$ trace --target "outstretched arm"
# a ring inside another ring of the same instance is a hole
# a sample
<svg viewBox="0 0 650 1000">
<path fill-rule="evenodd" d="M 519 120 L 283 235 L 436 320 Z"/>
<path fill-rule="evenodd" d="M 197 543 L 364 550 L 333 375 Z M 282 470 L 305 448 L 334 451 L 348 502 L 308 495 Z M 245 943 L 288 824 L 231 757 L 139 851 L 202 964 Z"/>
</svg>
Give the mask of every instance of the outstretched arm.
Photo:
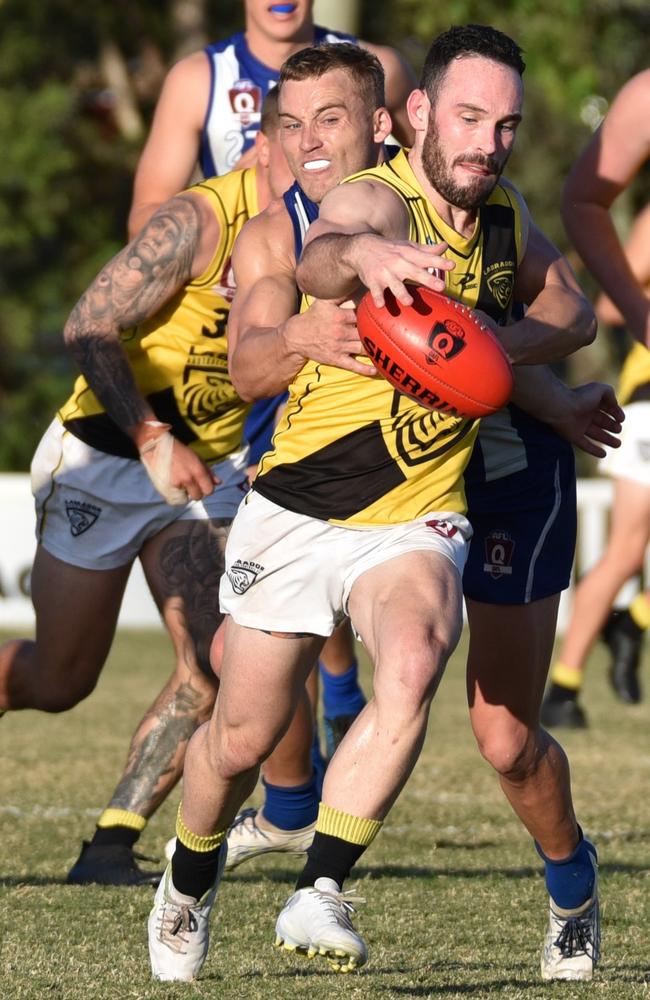
<svg viewBox="0 0 650 1000">
<path fill-rule="evenodd" d="M 545 365 L 519 367 L 515 369 L 515 386 L 511 401 L 550 426 L 561 436 L 594 457 L 601 458 L 606 454 L 605 447 L 619 447 L 624 412 L 617 402 L 613 387 L 602 383 L 589 383 L 573 388 L 568 387 Z"/>
<path fill-rule="evenodd" d="M 425 246 L 408 240 L 409 224 L 404 204 L 385 184 L 364 180 L 339 186 L 328 193 L 322 203 L 319 217 L 309 229 L 303 253 L 296 272 L 299 287 L 309 294 L 322 299 L 345 300 L 368 288 L 378 306 L 384 304 L 384 290 L 389 288 L 399 301 L 407 305 L 413 301 L 405 281 L 423 285 L 439 292 L 444 291 L 444 281 L 432 273 L 432 269 L 451 270 L 455 264 L 441 256 L 447 244 Z"/>
<path fill-rule="evenodd" d="M 650 348 L 650 300 L 633 272 L 615 228 L 609 211 L 612 203 L 650 156 L 650 69 L 637 74 L 620 90 L 602 124 L 570 172 L 563 192 L 562 213 L 567 232 L 590 270 L 620 311 L 632 335 Z"/>
<path fill-rule="evenodd" d="M 156 443 L 160 438 L 160 448 L 169 446 L 162 440 L 169 428 L 156 422 L 155 413 L 140 391 L 120 339 L 122 333 L 155 315 L 169 299 L 190 280 L 202 273 L 212 255 L 218 236 L 218 223 L 201 198 L 181 194 L 161 207 L 132 242 L 106 265 L 75 306 L 65 326 L 64 337 L 68 349 L 110 417 L 133 441 L 148 468 L 157 464 Z M 199 458 L 178 441 L 174 441 L 171 456 L 171 485 L 195 499 L 211 492 L 215 481 Z"/>
</svg>

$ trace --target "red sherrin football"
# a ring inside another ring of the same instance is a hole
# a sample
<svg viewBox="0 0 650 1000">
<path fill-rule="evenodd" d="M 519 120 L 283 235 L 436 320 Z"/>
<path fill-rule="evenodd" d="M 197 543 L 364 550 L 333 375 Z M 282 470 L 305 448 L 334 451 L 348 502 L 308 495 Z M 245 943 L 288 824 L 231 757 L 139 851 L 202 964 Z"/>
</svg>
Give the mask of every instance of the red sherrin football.
<svg viewBox="0 0 650 1000">
<path fill-rule="evenodd" d="M 398 390 L 427 408 L 474 418 L 484 416 L 501 408 L 510 398 L 513 385 L 512 369 L 506 355 L 494 334 L 482 325 L 470 309 L 445 295 L 419 286 L 408 287 L 414 301 L 410 306 L 403 305 L 386 289 L 384 307 L 376 307 L 368 291 L 357 306 L 357 325 L 363 346 L 380 374 Z"/>
</svg>

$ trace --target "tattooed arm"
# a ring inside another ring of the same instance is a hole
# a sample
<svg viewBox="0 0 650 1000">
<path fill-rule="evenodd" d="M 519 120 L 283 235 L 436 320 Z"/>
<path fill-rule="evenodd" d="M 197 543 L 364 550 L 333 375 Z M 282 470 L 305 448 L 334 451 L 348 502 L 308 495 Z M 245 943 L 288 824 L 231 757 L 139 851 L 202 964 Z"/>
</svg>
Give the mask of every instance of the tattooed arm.
<svg viewBox="0 0 650 1000">
<path fill-rule="evenodd" d="M 154 441 L 168 433 L 165 426 L 152 426 L 147 422 L 156 420 L 153 410 L 140 391 L 120 341 L 120 333 L 152 317 L 186 284 L 204 271 L 213 255 L 219 236 L 219 223 L 202 198 L 183 193 L 161 206 L 137 236 L 106 265 L 75 306 L 65 326 L 64 337 L 66 345 L 109 416 L 134 442 L 149 469 L 157 459 Z M 170 486 L 193 499 L 208 495 L 214 487 L 214 479 L 204 464 L 189 448 L 174 440 L 170 458 Z"/>
</svg>

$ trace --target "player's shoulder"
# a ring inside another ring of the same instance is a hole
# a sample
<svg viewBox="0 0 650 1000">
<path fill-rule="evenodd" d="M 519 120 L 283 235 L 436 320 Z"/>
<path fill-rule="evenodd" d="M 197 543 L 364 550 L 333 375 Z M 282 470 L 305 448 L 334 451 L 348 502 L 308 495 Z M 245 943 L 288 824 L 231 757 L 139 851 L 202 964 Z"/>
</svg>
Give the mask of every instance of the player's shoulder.
<svg viewBox="0 0 650 1000">
<path fill-rule="evenodd" d="M 390 46 L 383 44 L 372 43 L 365 40 L 359 39 L 357 44 L 375 55 L 382 65 L 386 74 L 389 70 L 400 68 L 404 65 L 405 61 L 403 57 L 398 50 Z"/>
<path fill-rule="evenodd" d="M 193 93 L 194 88 L 200 87 L 206 82 L 209 86 L 210 74 L 209 65 L 205 50 L 201 49 L 193 52 L 174 63 L 166 75 L 165 86 L 168 90 L 171 86 L 177 90 L 181 89 L 189 94 Z"/>
<path fill-rule="evenodd" d="M 612 126 L 619 123 L 627 127 L 633 124 L 645 138 L 650 138 L 650 67 L 635 75 L 624 84 L 614 97 L 604 122 L 604 126 Z"/>
<path fill-rule="evenodd" d="M 274 198 L 264 210 L 251 217 L 243 227 L 234 247 L 239 258 L 251 254 L 258 258 L 265 257 L 270 261 L 295 266 L 295 261 L 293 227 L 283 198 Z"/>
</svg>

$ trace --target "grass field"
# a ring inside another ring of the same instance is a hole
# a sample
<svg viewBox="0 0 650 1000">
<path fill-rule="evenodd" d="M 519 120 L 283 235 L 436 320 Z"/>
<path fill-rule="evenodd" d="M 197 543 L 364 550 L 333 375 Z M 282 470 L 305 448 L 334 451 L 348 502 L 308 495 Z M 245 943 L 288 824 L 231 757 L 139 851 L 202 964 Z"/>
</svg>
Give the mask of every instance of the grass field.
<svg viewBox="0 0 650 1000">
<path fill-rule="evenodd" d="M 625 998 L 650 997 L 650 711 L 648 703 L 631 709 L 616 702 L 607 687 L 603 651 L 593 653 L 584 701 L 591 724 L 588 731 L 562 737 L 572 762 L 575 801 L 581 823 L 599 845 L 603 910 L 603 961 L 593 984 L 540 984 L 539 952 L 546 919 L 546 901 L 540 863 L 529 840 L 508 809 L 489 768 L 478 757 L 467 722 L 463 685 L 464 642 L 454 657 L 434 705 L 427 743 L 418 767 L 381 834 L 356 871 L 358 890 L 366 899 L 357 920 L 370 947 L 369 964 L 360 972 L 345 977 L 271 949 L 275 916 L 291 890 L 300 861 L 293 858 L 264 858 L 242 867 L 224 881 L 213 923 L 211 952 L 198 984 L 154 984 L 149 978 L 145 925 L 152 898 L 151 889 L 66 887 L 64 879 L 120 771 L 131 731 L 168 668 L 167 644 L 162 633 L 121 632 L 98 689 L 86 703 L 65 715 L 50 718 L 29 711 L 0 721 L 0 987 L 2 1000 L 168 998 L 351 998 Z M 159 855 L 173 828 L 177 794 L 152 821 L 141 840 L 142 851 Z"/>
</svg>

